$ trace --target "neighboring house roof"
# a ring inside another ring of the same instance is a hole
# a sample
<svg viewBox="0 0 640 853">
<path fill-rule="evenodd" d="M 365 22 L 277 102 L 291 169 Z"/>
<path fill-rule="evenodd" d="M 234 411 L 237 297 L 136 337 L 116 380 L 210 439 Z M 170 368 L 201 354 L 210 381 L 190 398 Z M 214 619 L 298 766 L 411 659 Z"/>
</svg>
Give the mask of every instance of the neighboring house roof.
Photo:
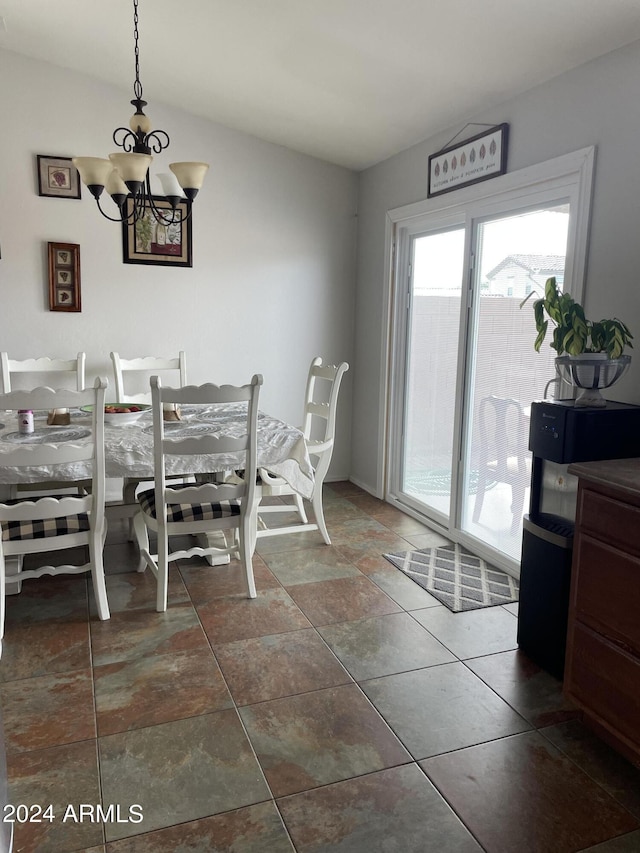
<svg viewBox="0 0 640 853">
<path fill-rule="evenodd" d="M 487 279 L 493 279 L 500 271 L 509 266 L 516 265 L 521 267 L 529 273 L 537 275 L 544 274 L 550 275 L 563 273 L 565 265 L 565 255 L 541 255 L 513 254 L 507 256 L 495 267 L 491 271 L 487 273 Z"/>
</svg>

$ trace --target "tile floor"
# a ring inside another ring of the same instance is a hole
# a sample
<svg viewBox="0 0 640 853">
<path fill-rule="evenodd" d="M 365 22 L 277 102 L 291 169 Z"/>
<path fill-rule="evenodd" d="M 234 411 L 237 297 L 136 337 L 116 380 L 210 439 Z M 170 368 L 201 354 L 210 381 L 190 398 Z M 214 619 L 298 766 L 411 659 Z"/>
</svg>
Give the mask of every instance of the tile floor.
<svg viewBox="0 0 640 853">
<path fill-rule="evenodd" d="M 106 549 L 111 621 L 98 622 L 86 579 L 67 577 L 26 582 L 20 595 L 8 598 L 6 641 L 0 669 L 0 694 L 7 745 L 11 803 L 52 808 L 43 819 L 17 824 L 15 851 L 107 853 L 372 853 L 472 853 L 561 853 L 586 850 L 613 853 L 640 851 L 640 773 L 588 732 L 562 698 L 560 684 L 521 655 L 516 648 L 517 605 L 453 614 L 381 557 L 382 552 L 439 542 L 440 536 L 346 482 L 326 488 L 327 520 L 334 544 L 327 548 L 316 532 L 260 539 L 255 563 L 258 597 L 253 602 L 243 597 L 238 566 L 214 568 L 186 560 L 172 571 L 168 612 L 156 614 L 152 579 L 134 572 L 137 557 L 123 526 L 112 525 Z"/>
</svg>

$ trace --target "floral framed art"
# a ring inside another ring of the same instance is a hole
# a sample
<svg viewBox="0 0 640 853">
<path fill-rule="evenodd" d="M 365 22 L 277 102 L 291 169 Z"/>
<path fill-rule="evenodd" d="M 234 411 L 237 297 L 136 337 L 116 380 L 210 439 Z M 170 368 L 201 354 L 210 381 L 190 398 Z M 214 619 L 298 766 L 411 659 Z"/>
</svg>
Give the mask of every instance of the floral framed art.
<svg viewBox="0 0 640 853">
<path fill-rule="evenodd" d="M 160 221 L 149 208 L 145 209 L 144 215 L 134 222 L 123 221 L 123 262 L 128 263 L 192 267 L 192 224 L 190 203 L 185 200 L 180 202 L 174 212 L 166 199 L 154 197 L 153 201 L 157 209 L 163 211 Z M 133 200 L 130 196 L 125 203 L 125 216 L 131 216 L 133 211 Z"/>
<path fill-rule="evenodd" d="M 78 171 L 73 164 L 71 158 L 37 155 L 38 196 L 61 198 L 81 199 L 81 184 Z"/>
<path fill-rule="evenodd" d="M 49 307 L 51 311 L 81 312 L 80 265 L 80 246 L 76 244 L 48 242 L 49 293 Z"/>
</svg>

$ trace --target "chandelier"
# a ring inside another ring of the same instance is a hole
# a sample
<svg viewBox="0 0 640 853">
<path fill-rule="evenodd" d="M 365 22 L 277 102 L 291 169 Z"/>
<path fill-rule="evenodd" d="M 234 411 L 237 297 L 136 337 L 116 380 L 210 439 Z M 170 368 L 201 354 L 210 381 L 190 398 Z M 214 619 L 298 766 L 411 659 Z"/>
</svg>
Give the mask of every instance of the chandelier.
<svg viewBox="0 0 640 853">
<path fill-rule="evenodd" d="M 143 98 L 139 64 L 138 0 L 133 0 L 134 18 L 135 66 L 134 98 L 130 103 L 136 108 L 128 127 L 118 127 L 113 134 L 113 142 L 124 151 L 110 154 L 108 159 L 93 157 L 75 157 L 71 160 L 78 170 L 81 179 L 95 198 L 98 208 L 104 217 L 112 221 L 134 223 L 151 212 L 158 222 L 165 224 L 179 223 L 191 216 L 191 205 L 202 184 L 209 165 L 201 162 L 181 162 L 168 165 L 171 172 L 158 174 L 165 195 L 159 199 L 152 194 L 149 170 L 153 158 L 152 152 L 158 154 L 169 146 L 170 138 L 164 130 L 153 130 L 149 119 L 142 109 L 148 104 Z M 105 188 L 118 208 L 118 216 L 111 217 L 102 209 L 100 198 Z M 184 215 L 177 209 L 179 204 L 186 201 L 186 211 Z M 127 199 L 132 199 L 132 204 L 126 205 Z M 166 202 L 158 207 L 157 201 Z"/>
</svg>

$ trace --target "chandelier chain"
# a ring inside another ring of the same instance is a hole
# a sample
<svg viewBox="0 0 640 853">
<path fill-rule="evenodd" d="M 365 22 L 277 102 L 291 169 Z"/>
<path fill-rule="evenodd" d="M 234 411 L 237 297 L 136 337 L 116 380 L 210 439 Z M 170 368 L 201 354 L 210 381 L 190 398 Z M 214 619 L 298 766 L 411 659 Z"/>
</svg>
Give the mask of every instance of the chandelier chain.
<svg viewBox="0 0 640 853">
<path fill-rule="evenodd" d="M 142 95 L 143 91 L 140 79 L 139 50 L 139 46 L 138 42 L 139 38 L 138 25 L 139 18 L 138 13 L 138 0 L 133 0 L 134 12 L 134 38 L 135 48 L 134 52 L 135 56 L 135 71 L 134 94 L 138 100 L 142 100 Z"/>
</svg>

